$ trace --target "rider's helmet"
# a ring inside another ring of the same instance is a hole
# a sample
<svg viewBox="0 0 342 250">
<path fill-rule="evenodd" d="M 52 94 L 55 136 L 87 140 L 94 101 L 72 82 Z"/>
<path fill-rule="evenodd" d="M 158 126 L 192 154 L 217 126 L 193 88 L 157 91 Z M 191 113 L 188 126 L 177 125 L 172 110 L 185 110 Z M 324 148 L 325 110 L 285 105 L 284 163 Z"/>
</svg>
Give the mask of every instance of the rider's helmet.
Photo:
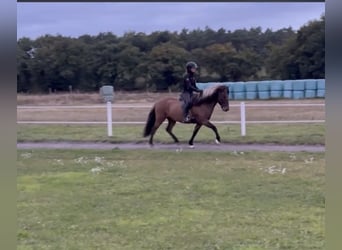
<svg viewBox="0 0 342 250">
<path fill-rule="evenodd" d="M 186 63 L 186 67 L 187 71 L 191 71 L 189 70 L 193 68 L 197 69 L 198 67 L 196 63 L 192 61 Z"/>
</svg>

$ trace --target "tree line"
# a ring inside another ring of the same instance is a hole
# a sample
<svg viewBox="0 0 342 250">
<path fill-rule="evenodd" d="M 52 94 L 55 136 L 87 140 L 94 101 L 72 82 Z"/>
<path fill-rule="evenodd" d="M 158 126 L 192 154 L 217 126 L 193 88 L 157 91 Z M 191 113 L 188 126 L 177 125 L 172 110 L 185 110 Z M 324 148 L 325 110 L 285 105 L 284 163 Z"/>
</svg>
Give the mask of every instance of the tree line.
<svg viewBox="0 0 342 250">
<path fill-rule="evenodd" d="M 190 30 L 184 29 L 180 32 L 156 31 L 150 34 L 132 32 L 128 32 L 121 36 L 117 36 L 111 32 L 101 33 L 95 36 L 83 35 L 76 38 L 66 37 L 59 35 L 45 35 L 33 40 L 26 37 L 20 38 L 17 42 L 17 91 L 27 93 L 42 93 L 50 91 L 67 91 L 71 88 L 80 91 L 97 91 L 102 85 L 113 85 L 115 90 L 162 91 L 178 91 L 181 87 L 181 81 L 184 70 L 185 63 L 190 60 L 198 63 L 199 67 L 198 82 L 204 82 L 247 81 L 252 80 L 316 79 L 325 77 L 325 16 L 321 15 L 320 19 L 311 21 L 301 27 L 297 32 L 290 27 L 273 31 L 269 29 L 263 31 L 260 27 L 230 31 L 222 28 L 216 31 L 210 28 Z"/>
</svg>

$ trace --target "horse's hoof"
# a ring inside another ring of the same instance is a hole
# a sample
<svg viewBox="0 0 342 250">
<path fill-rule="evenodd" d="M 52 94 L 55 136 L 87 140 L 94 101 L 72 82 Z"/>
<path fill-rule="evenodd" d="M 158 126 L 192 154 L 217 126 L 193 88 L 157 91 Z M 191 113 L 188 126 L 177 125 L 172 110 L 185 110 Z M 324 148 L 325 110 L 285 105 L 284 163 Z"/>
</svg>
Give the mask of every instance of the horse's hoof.
<svg viewBox="0 0 342 250">
<path fill-rule="evenodd" d="M 221 144 L 219 140 L 216 139 L 215 142 L 217 145 Z"/>
<path fill-rule="evenodd" d="M 149 144 L 149 147 L 152 148 L 154 147 L 154 144 Z"/>
<path fill-rule="evenodd" d="M 189 148 L 193 149 L 194 147 L 195 149 L 194 145 L 189 145 Z"/>
</svg>

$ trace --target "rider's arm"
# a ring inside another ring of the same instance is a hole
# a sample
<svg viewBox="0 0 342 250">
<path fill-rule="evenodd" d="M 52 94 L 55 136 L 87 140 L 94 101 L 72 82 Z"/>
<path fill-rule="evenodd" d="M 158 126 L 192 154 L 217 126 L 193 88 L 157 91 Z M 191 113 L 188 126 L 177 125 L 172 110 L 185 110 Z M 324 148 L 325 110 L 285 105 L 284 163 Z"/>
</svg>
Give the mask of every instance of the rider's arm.
<svg viewBox="0 0 342 250">
<path fill-rule="evenodd" d="M 185 85 L 186 85 L 186 89 L 191 89 L 193 91 L 198 92 L 202 92 L 202 90 L 196 87 L 198 86 L 194 85 L 194 87 L 191 83 L 190 79 L 188 78 L 187 77 L 184 81 Z"/>
</svg>

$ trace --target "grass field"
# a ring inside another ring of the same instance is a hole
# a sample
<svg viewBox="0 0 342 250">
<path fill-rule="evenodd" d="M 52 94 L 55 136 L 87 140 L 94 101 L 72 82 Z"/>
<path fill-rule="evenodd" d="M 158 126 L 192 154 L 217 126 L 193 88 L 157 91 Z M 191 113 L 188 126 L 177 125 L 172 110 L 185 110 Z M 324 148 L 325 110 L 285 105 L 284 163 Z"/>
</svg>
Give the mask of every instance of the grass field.
<svg viewBox="0 0 342 250">
<path fill-rule="evenodd" d="M 115 249 L 149 249 L 187 249 L 278 250 L 276 249 L 307 250 L 324 249 L 325 165 L 324 153 L 299 153 L 213 152 L 202 153 L 190 152 L 137 151 L 55 150 L 18 150 L 17 162 L 18 216 L 17 250 L 64 249 L 72 250 Z"/>
<path fill-rule="evenodd" d="M 107 137 L 107 129 L 106 125 L 24 125 L 18 124 L 17 139 L 19 142 L 32 141 L 79 141 L 108 142 L 118 143 L 119 142 L 128 142 L 147 143 L 148 138 L 142 138 L 143 125 L 113 125 L 113 137 Z M 216 125 L 221 136 L 222 142 L 231 143 L 266 143 L 289 144 L 293 145 L 298 144 L 316 145 L 315 144 L 325 145 L 325 128 L 324 124 L 283 124 L 273 125 L 269 124 L 263 125 L 254 125 L 247 125 L 247 135 L 242 138 L 239 125 Z M 194 125 L 189 125 L 179 124 L 174 127 L 174 132 L 182 143 L 187 143 L 191 136 Z M 212 130 L 206 127 L 202 127 L 195 139 L 195 143 L 200 142 L 214 143 L 214 134 Z M 162 125 L 155 135 L 155 142 L 169 143 L 173 143 L 172 138 L 166 133 L 165 129 L 166 125 Z"/>
<path fill-rule="evenodd" d="M 17 150 L 17 184 L 18 196 L 17 211 L 18 219 L 17 250 L 61 249 L 74 250 L 113 249 L 117 250 L 164 249 L 188 250 L 197 249 L 258 250 L 325 250 L 324 236 L 325 186 L 325 166 L 324 153 L 236 152 L 187 152 L 138 150 L 126 151 L 115 149 L 109 150 Z M 18 124 L 17 141 L 87 141 L 128 142 L 147 143 L 148 138 L 142 138 L 143 125 L 113 125 L 113 137 L 107 137 L 106 125 L 36 125 Z M 275 124 L 249 125 L 247 127 L 247 136 L 241 138 L 239 125 L 217 125 L 222 141 L 228 143 L 325 144 L 325 124 Z M 63 110 L 51 108 L 46 110 L 30 109 L 17 109 L 17 121 L 64 121 L 105 121 L 104 109 L 69 109 Z M 325 107 L 284 107 L 280 108 L 247 108 L 247 120 L 308 120 L 325 119 Z M 90 105 L 103 103 L 98 94 L 58 94 L 54 95 L 17 95 L 18 105 Z M 167 95 L 177 97 L 179 93 L 117 93 L 114 103 L 150 105 L 158 99 Z M 145 121 L 149 109 L 113 109 L 113 118 L 119 121 Z M 227 114 L 216 108 L 211 120 L 239 120 L 239 107 L 233 107 Z M 182 143 L 186 143 L 192 134 L 193 125 L 178 124 L 173 130 Z M 194 142 L 214 143 L 214 134 L 210 129 L 202 127 Z M 155 142 L 174 143 L 162 125 L 155 136 Z M 324 103 L 324 100 L 273 100 L 272 103 Z M 266 104 L 271 102 L 258 101 L 254 103 Z"/>
</svg>

